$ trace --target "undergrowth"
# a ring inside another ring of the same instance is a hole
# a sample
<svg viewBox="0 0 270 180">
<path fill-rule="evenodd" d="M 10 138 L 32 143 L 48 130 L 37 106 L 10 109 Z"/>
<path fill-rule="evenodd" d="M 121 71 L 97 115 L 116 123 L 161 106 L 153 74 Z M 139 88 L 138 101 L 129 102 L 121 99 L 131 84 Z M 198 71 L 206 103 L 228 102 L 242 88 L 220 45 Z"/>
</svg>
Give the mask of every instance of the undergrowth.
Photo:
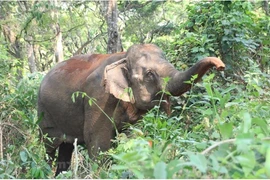
<svg viewBox="0 0 270 180">
<path fill-rule="evenodd" d="M 112 141 L 117 145 L 106 152 L 101 153 L 97 161 L 92 161 L 88 156 L 87 151 L 84 146 L 76 146 L 74 153 L 70 170 L 61 174 L 56 178 L 169 178 L 270 178 L 270 144 L 269 125 L 270 121 L 269 100 L 269 75 L 254 71 L 250 71 L 245 74 L 245 84 L 240 84 L 230 79 L 224 80 L 225 84 L 218 83 L 213 73 L 203 78 L 203 82 L 195 85 L 190 92 L 186 93 L 183 98 L 174 98 L 173 114 L 169 117 L 164 113 L 159 111 L 159 107 L 152 108 L 137 124 L 128 127 L 129 134 L 121 133 Z M 38 119 L 36 115 L 36 96 L 39 83 L 42 76 L 38 74 L 26 77 L 16 84 L 2 84 L 5 90 L 1 92 L 1 136 L 2 142 L 1 147 L 0 178 L 52 178 L 54 173 L 46 162 L 46 156 L 44 146 L 39 136 Z"/>
</svg>

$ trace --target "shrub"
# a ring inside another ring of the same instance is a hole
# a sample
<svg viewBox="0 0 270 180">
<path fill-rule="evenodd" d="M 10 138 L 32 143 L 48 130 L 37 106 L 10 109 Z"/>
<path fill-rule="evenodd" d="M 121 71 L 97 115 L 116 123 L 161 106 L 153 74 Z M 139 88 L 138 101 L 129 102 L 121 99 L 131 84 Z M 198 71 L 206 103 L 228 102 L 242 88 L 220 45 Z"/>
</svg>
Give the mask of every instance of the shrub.
<svg viewBox="0 0 270 180">
<path fill-rule="evenodd" d="M 37 91 L 41 79 L 44 75 L 37 73 L 26 76 L 17 83 L 14 79 L 8 80 L 3 78 L 1 85 L 3 88 L 1 92 L 1 100 L 0 126 L 2 142 L 1 147 L 1 155 L 0 178 L 47 178 L 51 173 L 51 169 L 45 161 L 45 150 L 39 135 L 39 129 L 37 125 L 38 121 L 36 110 Z"/>
</svg>

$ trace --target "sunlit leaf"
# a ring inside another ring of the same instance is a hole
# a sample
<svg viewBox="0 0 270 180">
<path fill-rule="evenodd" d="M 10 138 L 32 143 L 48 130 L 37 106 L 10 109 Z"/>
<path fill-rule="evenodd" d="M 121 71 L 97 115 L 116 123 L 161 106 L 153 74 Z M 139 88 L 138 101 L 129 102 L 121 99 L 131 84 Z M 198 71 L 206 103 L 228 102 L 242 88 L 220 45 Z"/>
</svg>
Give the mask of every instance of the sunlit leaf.
<svg viewBox="0 0 270 180">
<path fill-rule="evenodd" d="M 73 93 L 71 98 L 73 103 L 75 102 L 75 94 Z"/>
<path fill-rule="evenodd" d="M 90 100 L 89 98 L 88 103 L 91 107 L 93 103 L 91 98 Z"/>
</svg>

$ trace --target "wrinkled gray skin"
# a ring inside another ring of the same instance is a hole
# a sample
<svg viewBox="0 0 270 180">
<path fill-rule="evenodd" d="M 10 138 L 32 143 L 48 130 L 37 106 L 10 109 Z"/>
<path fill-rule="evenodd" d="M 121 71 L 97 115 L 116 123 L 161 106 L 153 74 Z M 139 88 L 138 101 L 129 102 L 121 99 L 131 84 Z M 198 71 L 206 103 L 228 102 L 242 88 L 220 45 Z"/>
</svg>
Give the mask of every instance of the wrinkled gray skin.
<svg viewBox="0 0 270 180">
<path fill-rule="evenodd" d="M 192 75 L 198 74 L 197 81 L 206 73 L 208 69 L 215 66 L 219 70 L 223 70 L 225 66 L 222 61 L 217 58 L 211 57 L 206 58 L 200 61 L 188 70 L 184 72 L 179 72 L 164 58 L 163 53 L 158 47 L 152 44 L 145 44 L 143 45 L 134 45 L 126 52 L 107 55 L 96 54 L 75 56 L 68 60 L 60 63 L 50 70 L 43 80 L 41 84 L 38 96 L 38 113 L 42 118 L 40 125 L 43 134 L 54 138 L 52 143 L 45 141 L 47 153 L 54 159 L 55 150 L 60 147 L 59 151 L 58 164 L 56 175 L 65 170 L 69 167 L 74 141 L 77 137 L 79 145 L 85 143 L 88 149 L 89 155 L 92 159 L 97 154 L 99 150 L 104 151 L 108 150 L 111 144 L 110 140 L 115 137 L 115 130 L 113 124 L 99 108 L 95 105 L 89 106 L 88 99 L 79 96 L 73 104 L 71 97 L 74 92 L 79 91 L 85 92 L 91 97 L 95 98 L 97 103 L 109 117 L 113 117 L 118 130 L 120 133 L 124 123 L 136 123 L 138 119 L 157 104 L 161 97 L 159 93 L 162 90 L 163 78 L 167 77 L 171 78 L 165 89 L 175 96 L 179 96 L 190 89 L 190 85 L 183 82 L 190 79 Z M 169 115 L 170 109 L 169 99 L 166 95 L 162 98 L 166 101 L 162 105 L 162 107 Z M 133 95 L 127 92 L 128 87 L 132 89 Z"/>
</svg>

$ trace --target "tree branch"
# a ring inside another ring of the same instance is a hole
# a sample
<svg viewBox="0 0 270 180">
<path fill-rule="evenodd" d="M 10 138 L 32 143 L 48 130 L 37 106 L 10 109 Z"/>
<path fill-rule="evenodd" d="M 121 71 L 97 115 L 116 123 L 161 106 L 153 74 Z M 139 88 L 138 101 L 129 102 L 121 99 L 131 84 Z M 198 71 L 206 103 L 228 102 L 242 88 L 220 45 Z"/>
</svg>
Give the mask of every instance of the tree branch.
<svg viewBox="0 0 270 180">
<path fill-rule="evenodd" d="M 25 41 L 29 43 L 32 42 L 43 42 L 50 41 L 55 39 L 59 32 L 57 33 L 53 36 L 53 37 L 41 40 L 30 40 L 26 38 L 24 38 Z M 85 24 L 81 24 L 79 25 L 78 25 L 74 27 L 73 27 L 70 29 L 66 31 L 62 31 L 63 35 L 65 32 L 65 34 L 71 31 L 84 25 Z"/>
<path fill-rule="evenodd" d="M 76 55 L 81 54 L 81 53 L 83 49 L 84 48 L 89 44 L 93 42 L 96 38 L 102 35 L 102 33 L 98 34 L 90 40 L 86 41 L 73 55 L 73 56 Z"/>
<path fill-rule="evenodd" d="M 233 143 L 237 140 L 235 139 L 226 139 L 228 140 L 224 140 L 216 143 L 212 145 L 206 149 L 202 152 L 201 153 L 202 155 L 206 155 L 207 154 L 217 147 L 223 144 L 229 143 Z M 270 137 L 266 137 L 261 140 L 265 140 L 264 141 L 270 140 Z"/>
</svg>

